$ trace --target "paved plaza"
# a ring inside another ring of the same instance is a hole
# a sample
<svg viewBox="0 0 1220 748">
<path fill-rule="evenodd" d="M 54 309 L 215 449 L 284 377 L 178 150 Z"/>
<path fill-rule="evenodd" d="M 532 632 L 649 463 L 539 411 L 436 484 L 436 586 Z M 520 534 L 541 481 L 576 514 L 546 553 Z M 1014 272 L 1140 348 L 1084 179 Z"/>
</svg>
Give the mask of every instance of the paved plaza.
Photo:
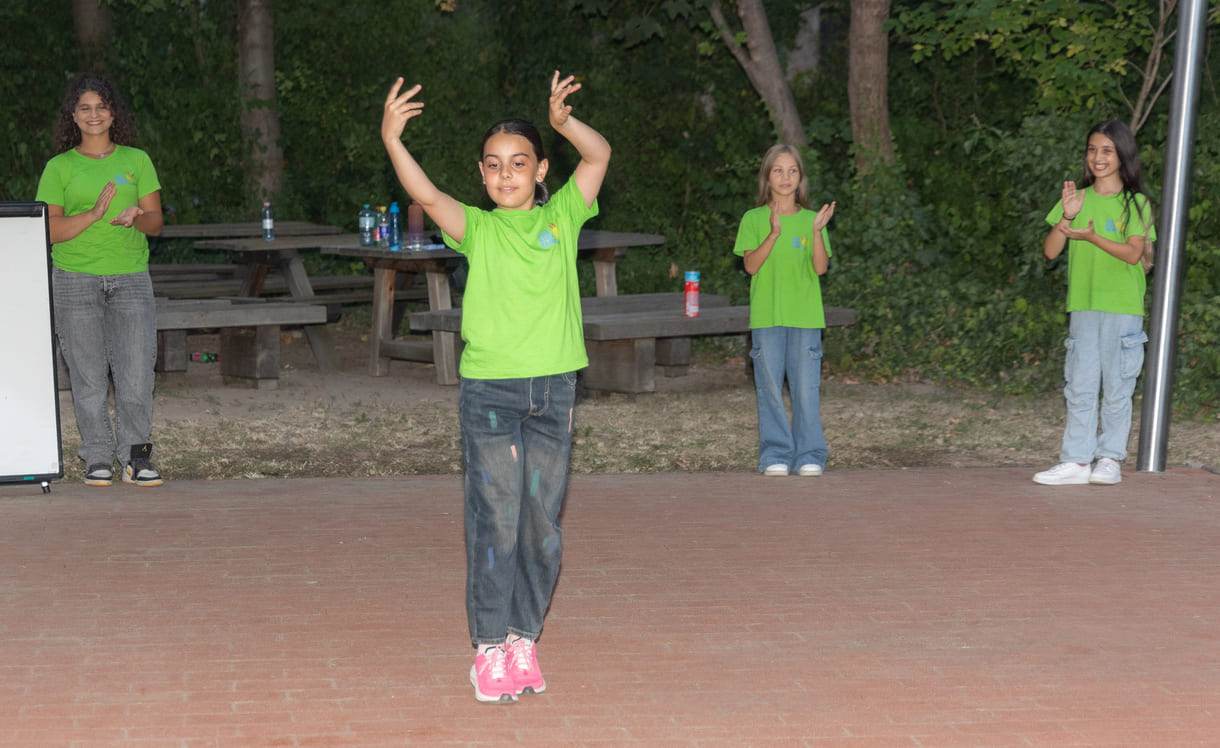
<svg viewBox="0 0 1220 748">
<path fill-rule="evenodd" d="M 752 474 L 575 475 L 564 513 L 564 567 L 538 651 L 549 689 L 510 706 L 476 704 L 467 676 L 472 656 L 465 625 L 461 478 L 448 475 L 369 480 L 173 481 L 158 489 L 56 483 L 46 496 L 35 486 L 0 485 L 0 746 L 391 746 L 395 745 L 884 746 L 1167 746 L 1220 745 L 1220 477 L 1200 469 L 1172 468 L 1164 474 L 1127 473 L 1122 485 L 1049 488 L 1031 483 L 1032 468 L 831 471 L 821 478 L 767 478 Z"/>
</svg>

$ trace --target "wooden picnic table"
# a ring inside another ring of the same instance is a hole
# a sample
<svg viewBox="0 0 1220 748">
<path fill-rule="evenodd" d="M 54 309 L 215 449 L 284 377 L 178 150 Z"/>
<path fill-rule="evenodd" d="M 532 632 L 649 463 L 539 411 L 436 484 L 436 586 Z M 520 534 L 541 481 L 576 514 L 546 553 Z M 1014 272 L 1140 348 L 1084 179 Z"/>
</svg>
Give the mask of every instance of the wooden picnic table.
<svg viewBox="0 0 1220 748">
<path fill-rule="evenodd" d="M 431 344 L 396 339 L 393 323 L 396 273 L 425 273 L 430 310 L 451 309 L 453 305 L 447 270 L 449 261 L 463 256 L 443 245 L 428 245 L 426 249 L 394 251 L 360 245 L 356 234 L 330 237 L 322 242 L 321 249 L 325 253 L 362 258 L 374 271 L 374 286 L 370 362 L 370 375 L 386 376 L 391 359 L 433 362 L 436 367 L 436 377 L 439 384 L 455 385 L 458 380 L 456 353 L 457 333 L 433 329 Z M 660 245 L 666 240 L 663 235 L 589 230 L 582 230 L 578 240 L 578 257 L 593 261 L 597 296 L 617 296 L 616 265 L 632 247 Z"/>
<path fill-rule="evenodd" d="M 182 224 L 168 224 L 163 226 L 159 239 L 176 239 L 180 238 L 193 239 L 262 238 L 262 222 L 251 222 Z M 276 237 L 325 235 L 342 233 L 340 227 L 301 221 L 278 221 L 274 224 Z"/>
<path fill-rule="evenodd" d="M 291 297 L 298 300 L 318 301 L 298 250 L 320 247 L 338 236 L 338 230 L 312 235 L 279 235 L 272 241 L 262 240 L 260 228 L 259 238 L 236 238 L 203 240 L 195 243 L 196 248 L 221 250 L 229 253 L 234 262 L 242 266 L 240 296 L 260 297 L 269 268 L 276 267 L 285 279 Z M 326 324 L 304 326 L 304 331 L 320 369 L 326 370 L 338 368 L 338 356 Z"/>
</svg>

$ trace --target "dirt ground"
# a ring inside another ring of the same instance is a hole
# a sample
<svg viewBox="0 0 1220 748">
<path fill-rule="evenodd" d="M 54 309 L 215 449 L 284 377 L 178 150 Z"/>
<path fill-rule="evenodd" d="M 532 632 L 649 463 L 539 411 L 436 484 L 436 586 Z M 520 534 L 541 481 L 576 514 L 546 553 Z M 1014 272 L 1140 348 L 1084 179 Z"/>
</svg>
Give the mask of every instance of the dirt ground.
<svg viewBox="0 0 1220 748">
<path fill-rule="evenodd" d="M 461 472 L 457 409 L 458 387 L 436 385 L 432 365 L 394 360 L 385 378 L 368 374 L 368 320 L 350 314 L 331 328 L 342 362 L 338 371 L 320 372 L 300 330 L 281 334 L 282 375 L 275 390 L 223 384 L 218 363 L 190 363 L 186 375 L 173 375 L 157 384 L 154 415 L 154 461 L 166 479 L 205 479 L 453 474 Z M 949 389 L 925 383 L 866 384 L 829 374 L 823 378 L 822 415 L 831 453 L 828 469 L 861 468 L 1027 466 L 1033 471 L 1055 463 L 1064 421 L 1061 395 L 1010 397 L 983 390 Z M 687 376 L 667 378 L 658 373 L 656 393 L 588 395 L 578 402 L 572 472 L 749 471 L 757 470 L 757 426 L 754 391 L 741 357 L 716 352 L 698 354 Z M 1220 466 L 1220 421 L 1173 423 L 1168 454 L 1170 464 Z M 66 479 L 80 479 L 82 472 L 69 392 L 60 398 Z M 217 336 L 193 335 L 188 338 L 190 351 L 218 351 Z M 1126 470 L 1135 469 L 1139 408 L 1137 404 Z"/>
</svg>

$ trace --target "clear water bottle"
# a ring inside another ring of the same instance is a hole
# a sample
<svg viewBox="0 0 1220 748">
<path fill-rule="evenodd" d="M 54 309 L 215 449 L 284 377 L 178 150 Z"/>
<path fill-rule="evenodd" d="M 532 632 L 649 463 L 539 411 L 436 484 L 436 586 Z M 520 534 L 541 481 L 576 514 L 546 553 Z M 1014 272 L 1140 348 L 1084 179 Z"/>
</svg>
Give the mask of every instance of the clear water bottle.
<svg viewBox="0 0 1220 748">
<path fill-rule="evenodd" d="M 391 203 L 389 214 L 389 244 L 388 249 L 391 251 L 400 251 L 402 248 L 401 212 L 397 201 Z"/>
<path fill-rule="evenodd" d="M 390 230 L 389 221 L 389 217 L 384 206 L 379 206 L 378 224 L 377 233 L 377 246 L 382 249 L 389 249 L 389 234 Z"/>
<path fill-rule="evenodd" d="M 262 230 L 263 239 L 266 241 L 272 241 L 275 239 L 273 210 L 269 202 L 265 201 L 261 212 Z"/>
<path fill-rule="evenodd" d="M 374 233 L 377 227 L 377 216 L 376 212 L 372 210 L 369 204 L 364 204 L 363 208 L 360 210 L 358 219 L 359 237 L 359 242 L 360 246 L 375 246 L 376 242 L 374 237 Z"/>
</svg>

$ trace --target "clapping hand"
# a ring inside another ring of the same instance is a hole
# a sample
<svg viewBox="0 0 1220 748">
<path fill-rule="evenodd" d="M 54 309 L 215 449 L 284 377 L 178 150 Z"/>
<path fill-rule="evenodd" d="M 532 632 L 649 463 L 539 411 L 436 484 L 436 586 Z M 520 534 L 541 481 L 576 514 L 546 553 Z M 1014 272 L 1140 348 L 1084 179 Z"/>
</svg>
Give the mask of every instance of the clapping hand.
<svg viewBox="0 0 1220 748">
<path fill-rule="evenodd" d="M 813 227 L 815 231 L 820 231 L 827 226 L 834 213 L 836 203 L 832 201 L 831 203 L 822 205 L 815 217 Z"/>
<path fill-rule="evenodd" d="M 1084 193 L 1078 191 L 1074 181 L 1065 181 L 1063 187 L 1061 199 L 1064 218 L 1072 220 L 1078 215 L 1083 206 Z"/>
<path fill-rule="evenodd" d="M 109 222 L 113 225 L 128 227 L 132 227 L 136 218 L 144 214 L 144 210 L 138 206 L 129 206 L 122 211 L 114 218 Z"/>
</svg>

